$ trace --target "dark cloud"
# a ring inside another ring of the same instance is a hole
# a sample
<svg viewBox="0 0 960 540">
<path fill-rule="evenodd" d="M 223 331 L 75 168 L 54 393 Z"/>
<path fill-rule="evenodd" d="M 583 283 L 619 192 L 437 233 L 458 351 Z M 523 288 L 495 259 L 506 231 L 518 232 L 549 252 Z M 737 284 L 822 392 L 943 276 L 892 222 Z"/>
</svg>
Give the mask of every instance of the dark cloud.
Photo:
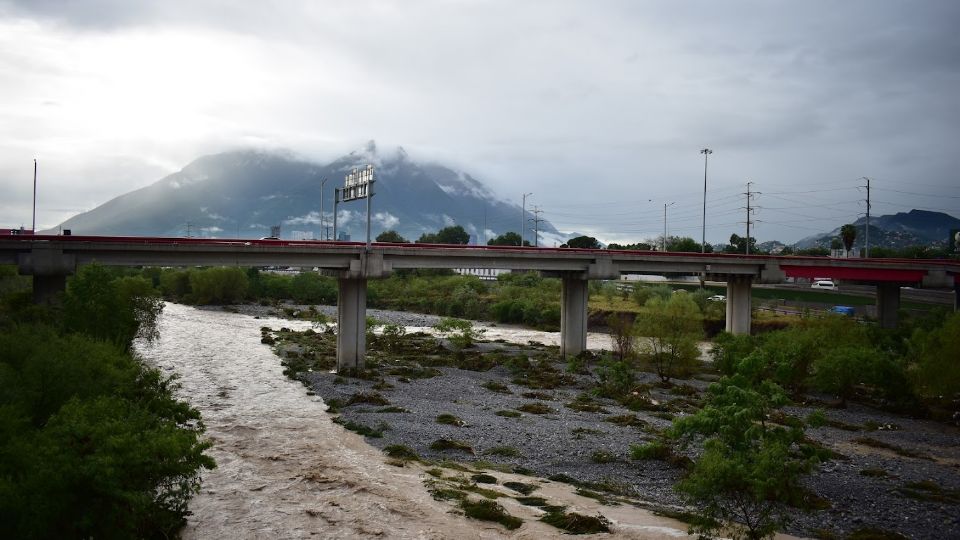
<svg viewBox="0 0 960 540">
<path fill-rule="evenodd" d="M 595 220 L 608 234 L 653 235 L 661 229 L 645 201 L 678 200 L 676 232 L 694 233 L 702 190 L 702 146 L 713 147 L 708 222 L 718 224 L 710 239 L 726 239 L 737 221 L 735 196 L 751 178 L 761 190 L 776 194 L 819 183 L 850 186 L 823 201 L 790 196 L 809 218 L 805 223 L 766 211 L 761 238 L 794 239 L 860 213 L 857 178 L 873 174 L 889 184 L 914 183 L 931 194 L 955 189 L 957 161 L 952 145 L 960 130 L 960 40 L 955 39 L 960 3 L 950 0 L 913 2 L 831 1 L 640 2 L 611 0 L 588 4 L 572 1 L 283 2 L 70 0 L 0 1 L 0 21 L 33 40 L 0 42 L 0 159 L 22 161 L 43 148 L 57 157 L 59 170 L 98 171 L 82 176 L 90 193 L 121 192 L 136 185 L 118 184 L 102 156 L 146 156 L 138 171 L 181 165 L 200 153 L 246 144 L 292 148 L 302 155 L 325 159 L 373 138 L 407 147 L 415 158 L 441 160 L 465 167 L 507 198 L 529 190 L 560 228 L 584 230 L 583 219 L 571 218 L 584 185 L 603 195 L 617 219 Z M 931 208 L 933 199 L 899 194 L 886 203 Z M 955 198 L 935 203 L 960 215 Z M 92 122 L 89 107 L 103 107 L 102 122 Z M 139 86 L 115 75 L 119 72 L 145 80 Z M 135 117 L 138 122 L 109 122 L 113 115 Z"/>
</svg>

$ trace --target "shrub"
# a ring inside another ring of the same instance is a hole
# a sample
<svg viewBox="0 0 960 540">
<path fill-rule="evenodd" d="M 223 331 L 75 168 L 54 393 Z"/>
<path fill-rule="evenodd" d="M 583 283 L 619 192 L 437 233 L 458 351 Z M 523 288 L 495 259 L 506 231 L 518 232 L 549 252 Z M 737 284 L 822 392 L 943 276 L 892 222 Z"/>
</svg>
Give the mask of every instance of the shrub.
<svg viewBox="0 0 960 540">
<path fill-rule="evenodd" d="M 672 378 L 686 373 L 699 356 L 697 342 L 702 336 L 702 315 L 694 302 L 685 294 L 675 294 L 665 301 L 659 298 L 650 299 L 639 314 L 637 320 L 637 332 L 644 337 L 640 339 L 642 357 L 649 363 L 664 382 L 668 382 Z"/>
</svg>

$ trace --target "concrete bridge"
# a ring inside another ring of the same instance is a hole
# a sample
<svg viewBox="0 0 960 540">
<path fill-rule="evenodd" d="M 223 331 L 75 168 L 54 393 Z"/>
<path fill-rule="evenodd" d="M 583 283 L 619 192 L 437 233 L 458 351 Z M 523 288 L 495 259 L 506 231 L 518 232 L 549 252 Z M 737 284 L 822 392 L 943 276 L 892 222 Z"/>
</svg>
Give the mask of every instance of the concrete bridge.
<svg viewBox="0 0 960 540">
<path fill-rule="evenodd" d="M 288 266 L 317 268 L 339 279 L 337 369 L 362 367 L 366 350 L 365 323 L 367 280 L 388 277 L 394 270 L 422 268 L 442 269 L 483 268 L 537 271 L 562 280 L 561 317 L 561 354 L 575 355 L 586 349 L 588 280 L 618 280 L 622 274 L 702 274 L 707 280 L 727 282 L 726 331 L 741 334 L 750 333 L 752 283 L 779 283 L 790 277 L 835 279 L 876 286 L 879 324 L 887 328 L 896 328 L 901 286 L 953 289 L 960 297 L 960 261 L 876 259 L 841 259 L 693 253 L 486 246 L 374 243 L 369 249 L 363 243 L 308 241 L 76 236 L 13 236 L 0 238 L 0 264 L 16 264 L 21 274 L 33 276 L 35 301 L 43 302 L 65 288 L 66 276 L 74 273 L 79 265 L 93 263 L 124 266 Z"/>
</svg>

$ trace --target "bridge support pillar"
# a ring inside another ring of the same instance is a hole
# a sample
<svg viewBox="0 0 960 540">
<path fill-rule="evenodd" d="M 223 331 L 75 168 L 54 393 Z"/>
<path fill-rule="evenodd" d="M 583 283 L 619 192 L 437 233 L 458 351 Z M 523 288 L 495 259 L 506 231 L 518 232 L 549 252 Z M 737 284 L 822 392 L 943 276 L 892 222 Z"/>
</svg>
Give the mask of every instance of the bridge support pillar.
<svg viewBox="0 0 960 540">
<path fill-rule="evenodd" d="M 366 348 L 366 310 L 367 280 L 362 278 L 339 278 L 338 285 L 337 366 L 338 371 L 363 368 L 364 364 Z"/>
<path fill-rule="evenodd" d="M 752 275 L 729 275 L 727 281 L 726 324 L 725 329 L 728 333 L 747 335 L 751 333 L 752 300 L 751 293 Z"/>
<path fill-rule="evenodd" d="M 561 303 L 561 355 L 565 357 L 578 355 L 586 349 L 588 309 L 588 281 L 577 277 L 564 276 L 562 280 Z"/>
<path fill-rule="evenodd" d="M 898 311 L 900 308 L 900 287 L 899 283 L 885 283 L 877 283 L 876 300 L 877 298 L 877 315 L 879 322 L 881 328 L 890 329 L 895 329 L 898 325 Z"/>
</svg>

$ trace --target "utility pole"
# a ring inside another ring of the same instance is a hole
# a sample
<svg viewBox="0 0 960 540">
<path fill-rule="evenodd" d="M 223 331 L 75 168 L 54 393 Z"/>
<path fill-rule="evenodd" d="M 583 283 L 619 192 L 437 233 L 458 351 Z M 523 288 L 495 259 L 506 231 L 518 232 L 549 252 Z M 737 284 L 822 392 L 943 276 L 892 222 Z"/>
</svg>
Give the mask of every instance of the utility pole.
<svg viewBox="0 0 960 540">
<path fill-rule="evenodd" d="M 748 181 L 747 186 L 746 199 L 747 203 L 746 210 L 746 237 L 745 241 L 746 247 L 746 255 L 750 255 L 750 228 L 753 223 L 751 219 L 751 213 L 756 210 L 751 205 L 752 197 L 760 192 L 752 192 L 751 189 L 752 181 Z"/>
<path fill-rule="evenodd" d="M 324 228 L 324 214 L 323 195 L 323 191 L 324 185 L 327 180 L 326 178 L 321 178 L 320 201 L 320 221 L 321 235 L 323 234 Z M 326 239 L 329 240 L 329 238 Z"/>
<path fill-rule="evenodd" d="M 36 234 L 36 200 L 37 178 L 37 161 L 38 160 L 34 159 L 34 170 L 33 193 L 33 214 L 32 221 L 31 234 Z"/>
<path fill-rule="evenodd" d="M 662 245 L 662 251 L 667 252 L 667 210 L 668 206 L 671 206 L 675 204 L 675 202 L 668 203 L 670 204 L 664 203 L 664 229 Z"/>
<path fill-rule="evenodd" d="M 521 225 L 521 237 L 520 246 L 523 247 L 525 234 L 525 223 L 527 218 L 525 216 L 525 201 L 528 196 L 533 194 L 532 192 L 530 193 L 524 193 L 522 197 L 522 202 Z"/>
<path fill-rule="evenodd" d="M 539 207 L 535 207 L 532 211 L 535 217 L 528 220 L 534 222 L 535 232 L 535 236 L 534 247 L 538 247 L 539 231 L 539 223 L 545 219 L 539 218 L 539 214 L 543 212 Z"/>
<path fill-rule="evenodd" d="M 865 246 L 864 257 L 869 259 L 869 238 L 870 216 L 871 205 L 870 188 L 870 180 L 867 176 L 862 178 L 866 181 L 866 186 L 864 186 L 866 190 L 866 215 L 865 238 Z"/>
<path fill-rule="evenodd" d="M 338 209 L 337 207 L 340 201 L 340 196 L 341 188 L 335 188 L 335 194 L 333 222 L 333 231 L 334 241 L 338 241 L 337 232 L 337 215 Z"/>
<path fill-rule="evenodd" d="M 702 246 L 702 253 L 706 253 L 705 248 L 706 245 L 705 240 L 705 226 L 706 206 L 707 184 L 707 178 L 708 156 L 714 152 L 708 148 L 704 148 L 699 152 L 704 155 L 704 186 L 703 209 L 702 238 L 701 248 Z"/>
<path fill-rule="evenodd" d="M 187 221 L 186 226 L 186 236 L 187 238 L 191 238 L 191 233 L 192 223 L 189 221 Z"/>
</svg>

